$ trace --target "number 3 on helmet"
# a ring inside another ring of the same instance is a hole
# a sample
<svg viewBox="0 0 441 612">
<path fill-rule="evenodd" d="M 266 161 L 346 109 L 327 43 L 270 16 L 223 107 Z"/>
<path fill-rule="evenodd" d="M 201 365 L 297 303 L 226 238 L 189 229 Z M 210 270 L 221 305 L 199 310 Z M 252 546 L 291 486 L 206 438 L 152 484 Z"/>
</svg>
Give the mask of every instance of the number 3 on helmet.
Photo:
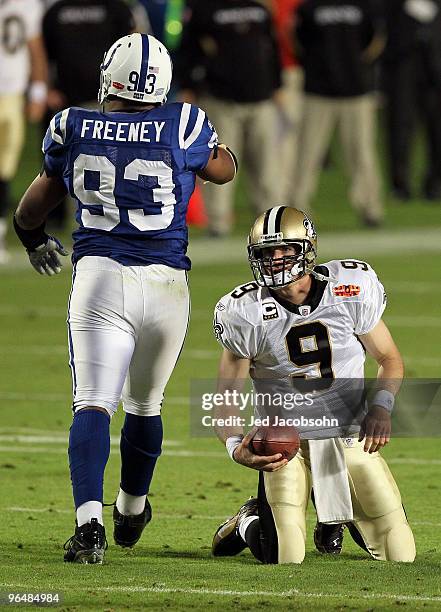
<svg viewBox="0 0 441 612">
<path fill-rule="evenodd" d="M 116 97 L 148 104 L 165 104 L 172 79 L 172 62 L 167 49 L 160 41 L 150 35 L 135 33 L 121 38 L 115 42 L 105 54 L 100 69 L 100 87 L 98 95 L 98 100 L 101 105 L 107 100 Z"/>
</svg>

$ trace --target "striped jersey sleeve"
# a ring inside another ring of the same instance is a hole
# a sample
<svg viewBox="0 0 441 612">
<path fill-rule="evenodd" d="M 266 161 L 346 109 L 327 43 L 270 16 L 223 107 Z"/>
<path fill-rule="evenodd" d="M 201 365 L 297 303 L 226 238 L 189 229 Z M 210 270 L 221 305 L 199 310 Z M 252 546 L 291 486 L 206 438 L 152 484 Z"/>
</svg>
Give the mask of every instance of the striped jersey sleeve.
<svg viewBox="0 0 441 612">
<path fill-rule="evenodd" d="M 51 120 L 45 136 L 43 140 L 42 149 L 44 156 L 44 168 L 48 176 L 62 176 L 65 159 L 64 153 L 68 140 L 68 128 L 69 114 L 71 109 L 67 108 L 55 115 Z"/>
<path fill-rule="evenodd" d="M 179 123 L 179 147 L 184 150 L 187 169 L 193 171 L 202 170 L 207 164 L 213 149 L 218 143 L 218 136 L 214 127 L 203 110 L 191 104 L 185 103 L 182 106 Z"/>
</svg>

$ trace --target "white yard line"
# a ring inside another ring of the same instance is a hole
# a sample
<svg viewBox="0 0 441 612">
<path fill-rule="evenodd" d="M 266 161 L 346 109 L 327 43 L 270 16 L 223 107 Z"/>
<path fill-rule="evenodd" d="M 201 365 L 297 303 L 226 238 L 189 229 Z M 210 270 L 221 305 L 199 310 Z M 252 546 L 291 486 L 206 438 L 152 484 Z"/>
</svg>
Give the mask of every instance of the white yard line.
<svg viewBox="0 0 441 612">
<path fill-rule="evenodd" d="M 67 454 L 67 447 L 60 447 L 28 446 L 24 444 L 23 446 L 0 445 L 0 453 L 17 453 L 25 455 L 30 453 L 41 454 Z M 190 458 L 196 457 L 211 458 L 227 457 L 226 452 L 206 451 L 176 450 L 164 450 L 161 456 L 169 457 Z M 115 449 L 110 451 L 110 455 L 119 455 L 119 450 Z"/>
<path fill-rule="evenodd" d="M 155 513 L 155 519 L 157 518 L 163 520 L 186 520 L 215 521 L 223 521 L 227 519 L 229 515 L 201 515 L 189 513 L 184 514 Z M 13 506 L 1 508 L 2 511 L 10 512 L 33 513 L 39 513 L 54 512 L 62 514 L 72 514 L 73 510 L 71 509 L 59 509 L 55 507 L 37 508 L 22 507 Z M 441 527 L 441 523 L 422 521 L 411 521 L 412 527 L 413 525 L 422 526 Z M 316 519 L 315 516 L 307 516 L 306 521 L 315 523 Z"/>
<path fill-rule="evenodd" d="M 0 400 L 11 401 L 38 402 L 71 402 L 72 397 L 71 394 L 51 393 L 26 393 L 10 391 L 0 391 Z M 168 404 L 188 406 L 190 401 L 189 397 L 179 396 L 165 397 L 164 403 Z"/>
<path fill-rule="evenodd" d="M 155 519 L 168 520 L 191 520 L 216 521 L 223 521 L 227 519 L 228 515 L 213 515 L 209 516 L 205 515 L 196 515 L 191 513 L 185 514 L 178 514 L 158 513 L 156 511 L 154 515 Z M 73 514 L 73 509 L 59 509 L 55 507 L 39 508 L 18 507 L 14 506 L 10 507 L 0 509 L 7 512 L 34 513 L 39 513 L 54 512 L 62 514 Z"/>
<path fill-rule="evenodd" d="M 393 326 L 397 326 L 405 328 L 428 328 L 426 329 L 441 327 L 441 317 L 427 317 L 425 316 L 417 317 L 401 315 L 387 315 L 383 318 L 387 324 Z"/>
<path fill-rule="evenodd" d="M 59 448 L 56 446 L 31 446 L 31 444 L 42 444 L 46 443 L 61 444 L 67 445 L 67 438 L 62 438 L 58 436 L 28 436 L 0 435 L 0 442 L 13 442 L 15 445 L 4 444 L 0 446 L 0 452 L 25 453 L 66 454 L 66 447 Z M 219 451 L 202 450 L 198 451 L 188 449 L 166 449 L 162 455 L 172 457 L 226 457 L 225 452 Z M 395 458 L 391 457 L 386 461 L 390 464 L 417 465 L 441 465 L 441 459 L 428 459 L 409 457 L 399 457 Z M 170 441 L 169 445 L 165 442 L 165 446 L 176 446 L 181 444 L 177 441 Z M 118 441 L 116 435 L 113 439 L 113 445 L 117 447 Z M 119 450 L 111 450 L 111 454 L 118 454 Z"/>
<path fill-rule="evenodd" d="M 10 433 L 6 434 L 2 433 L 0 428 L 0 443 L 9 442 L 26 445 L 27 444 L 61 444 L 66 445 L 68 442 L 68 435 L 61 432 L 54 435 L 27 435 Z M 174 447 L 183 445 L 182 441 L 174 440 L 163 440 L 162 444 L 166 447 L 170 446 Z M 120 442 L 120 436 L 111 436 L 111 446 L 119 446 Z"/>
<path fill-rule="evenodd" d="M 158 586 L 147 587 L 139 586 L 118 586 L 100 587 L 94 586 L 89 589 L 95 592 L 124 593 L 141 593 L 207 595 L 225 597 L 272 597 L 283 598 L 292 597 L 314 599 L 324 599 L 328 598 L 337 599 L 342 599 L 349 601 L 358 598 L 366 600 L 372 600 L 377 599 L 388 600 L 424 602 L 441 602 L 441 596 L 408 595 L 404 594 L 376 593 L 357 593 L 345 591 L 344 593 L 340 594 L 333 592 L 305 592 L 295 589 L 284 591 L 248 590 L 250 591 L 241 590 L 198 588 L 189 588 L 169 587 L 165 586 Z M 0 584 L 3 589 L 25 590 L 29 592 L 29 585 L 13 584 Z M 47 591 L 59 591 L 59 585 L 55 586 L 45 584 L 43 588 Z"/>
<path fill-rule="evenodd" d="M 0 304 L 0 316 L 17 316 L 21 318 L 34 317 L 56 318 L 61 317 L 67 318 L 67 306 L 63 307 L 38 306 L 34 307 L 31 306 L 27 307 L 17 304 Z"/>
<path fill-rule="evenodd" d="M 291 596 L 315 599 L 319 598 L 324 599 L 328 598 L 350 600 L 354 598 L 360 598 L 368 600 L 376 599 L 380 599 L 408 601 L 420 601 L 441 602 L 441 596 L 425 596 L 398 594 L 376 593 L 367 594 L 363 593 L 350 593 L 346 592 L 342 594 L 321 592 L 319 593 L 305 592 L 295 589 L 284 591 L 247 591 L 215 589 L 199 588 L 174 588 L 162 586 L 150 587 L 110 586 L 112 587 L 99 587 L 94 590 L 101 590 L 105 592 L 141 592 L 176 594 L 191 594 L 245 597 L 281 597 L 285 598 Z"/>
<path fill-rule="evenodd" d="M 385 230 L 371 231 L 352 231 L 333 233 L 324 233 L 320 235 L 319 249 L 320 261 L 349 258 L 367 259 L 378 256 L 428 252 L 438 254 L 441 250 L 441 243 L 439 239 L 440 227 L 421 227 L 419 228 L 402 228 L 398 231 Z M 194 239 L 190 242 L 189 255 L 194 265 L 201 267 L 205 265 L 221 265 L 246 261 L 246 236 L 215 240 L 215 244 L 211 238 Z M 11 254 L 11 260 L 5 270 L 9 272 L 18 269 L 26 269 L 31 270 L 29 261 L 23 249 L 12 249 Z M 63 262 L 65 268 L 64 273 L 69 274 L 71 265 L 69 260 Z"/>
<path fill-rule="evenodd" d="M 30 306 L 28 307 L 16 304 L 0 304 L 0 316 L 34 317 L 53 318 L 67 318 L 67 306 Z M 388 292 L 394 293 L 415 294 L 431 294 L 441 292 L 441 284 L 433 282 L 417 281 L 397 281 L 382 279 Z M 191 318 L 212 318 L 212 308 L 214 304 L 206 309 L 192 309 Z M 226 292 L 230 287 L 225 287 Z M 244 281 L 252 279 L 245 278 Z"/>
</svg>

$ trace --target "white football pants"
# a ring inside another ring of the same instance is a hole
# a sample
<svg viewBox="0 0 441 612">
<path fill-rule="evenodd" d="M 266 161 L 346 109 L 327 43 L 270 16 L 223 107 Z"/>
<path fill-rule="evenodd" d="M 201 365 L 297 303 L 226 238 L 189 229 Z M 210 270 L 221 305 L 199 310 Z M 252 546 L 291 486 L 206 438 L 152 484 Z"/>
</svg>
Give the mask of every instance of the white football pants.
<svg viewBox="0 0 441 612">
<path fill-rule="evenodd" d="M 165 388 L 181 351 L 187 330 L 190 306 L 186 271 L 157 264 L 146 266 L 124 266 L 108 257 L 83 257 L 74 268 L 68 315 L 68 329 L 70 353 L 70 364 L 73 382 L 73 411 L 89 406 L 102 407 L 112 416 L 122 398 L 124 412 L 142 416 L 154 416 L 160 414 Z"/>
</svg>

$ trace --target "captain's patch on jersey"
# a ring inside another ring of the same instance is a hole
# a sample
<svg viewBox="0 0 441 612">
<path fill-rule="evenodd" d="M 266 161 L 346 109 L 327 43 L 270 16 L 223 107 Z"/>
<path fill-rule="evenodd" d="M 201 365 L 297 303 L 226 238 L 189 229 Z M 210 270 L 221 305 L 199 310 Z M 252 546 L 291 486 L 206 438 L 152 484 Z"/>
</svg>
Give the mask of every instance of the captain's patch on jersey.
<svg viewBox="0 0 441 612">
<path fill-rule="evenodd" d="M 339 285 L 333 288 L 333 294 L 338 297 L 351 297 L 359 295 L 361 290 L 360 286 L 351 284 L 347 285 Z"/>
<path fill-rule="evenodd" d="M 276 304 L 273 302 L 267 302 L 262 304 L 263 316 L 263 321 L 276 319 L 279 316 Z"/>
</svg>

